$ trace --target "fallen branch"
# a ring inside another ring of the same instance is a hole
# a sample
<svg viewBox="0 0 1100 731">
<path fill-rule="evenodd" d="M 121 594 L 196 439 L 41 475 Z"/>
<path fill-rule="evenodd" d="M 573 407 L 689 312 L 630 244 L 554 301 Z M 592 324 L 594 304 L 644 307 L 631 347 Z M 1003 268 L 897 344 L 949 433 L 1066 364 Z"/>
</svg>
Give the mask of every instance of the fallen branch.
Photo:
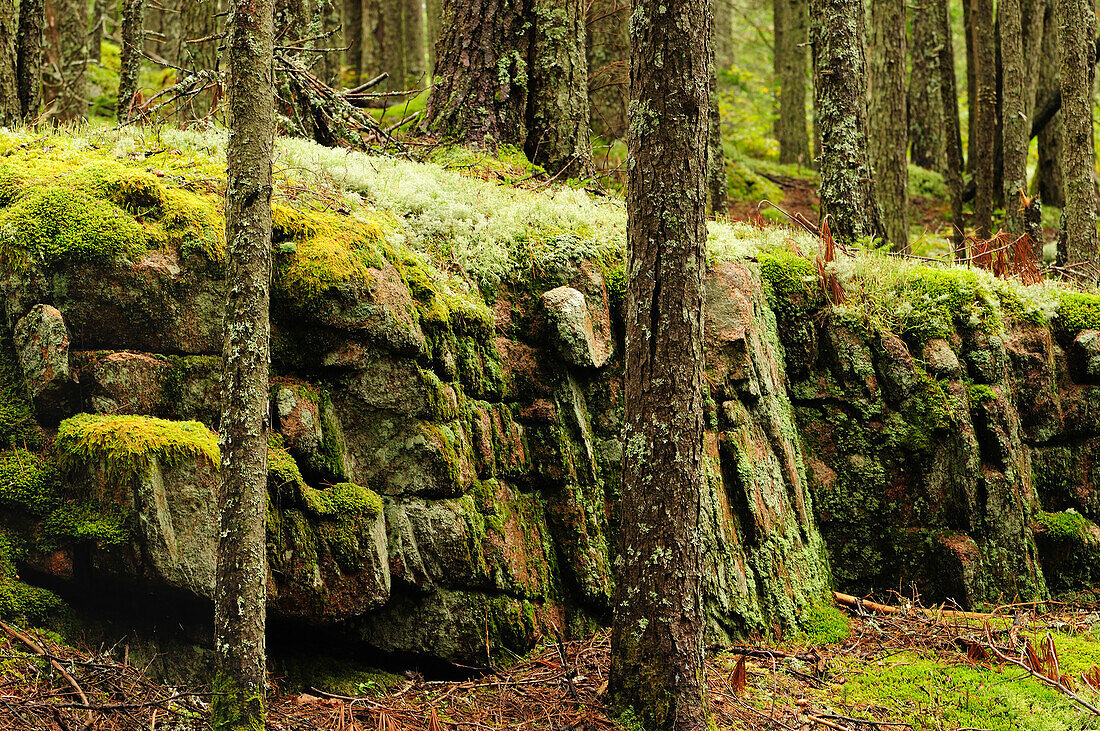
<svg viewBox="0 0 1100 731">
<path fill-rule="evenodd" d="M 834 599 L 837 603 L 850 608 L 883 614 L 894 615 L 902 613 L 902 608 L 882 604 L 850 595 L 834 591 Z M 960 610 L 915 608 L 913 610 L 926 616 L 935 616 L 939 615 L 972 619 L 991 619 L 995 614 L 964 611 Z"/>
</svg>

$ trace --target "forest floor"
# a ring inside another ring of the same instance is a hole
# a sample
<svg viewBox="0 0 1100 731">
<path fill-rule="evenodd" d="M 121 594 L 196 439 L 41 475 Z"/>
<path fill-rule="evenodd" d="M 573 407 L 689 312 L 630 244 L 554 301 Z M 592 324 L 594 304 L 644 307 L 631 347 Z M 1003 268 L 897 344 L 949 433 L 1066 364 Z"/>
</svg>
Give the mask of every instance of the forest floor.
<svg viewBox="0 0 1100 731">
<path fill-rule="evenodd" d="M 963 731 L 1025 729 L 1040 731 L 1099 729 L 1100 717 L 1100 602 L 1079 602 L 1036 615 L 1032 605 L 1009 605 L 982 616 L 906 607 L 896 614 L 877 613 L 874 607 L 858 607 L 843 613 L 833 608 L 812 610 L 805 632 L 797 638 L 712 649 L 706 667 L 710 706 L 717 729 L 781 729 L 849 731 L 905 729 Z M 364 688 L 361 696 L 340 696 L 312 688 L 304 693 L 275 693 L 269 708 L 269 730 L 416 731 L 519 729 L 636 731 L 640 726 L 630 714 L 612 715 L 605 706 L 610 643 L 605 633 L 584 640 L 549 644 L 509 667 L 466 681 L 431 681 L 412 674 Z M 73 730 L 204 729 L 210 695 L 155 683 L 125 657 L 83 652 L 62 644 L 55 635 L 0 626 L 0 729 Z"/>
</svg>

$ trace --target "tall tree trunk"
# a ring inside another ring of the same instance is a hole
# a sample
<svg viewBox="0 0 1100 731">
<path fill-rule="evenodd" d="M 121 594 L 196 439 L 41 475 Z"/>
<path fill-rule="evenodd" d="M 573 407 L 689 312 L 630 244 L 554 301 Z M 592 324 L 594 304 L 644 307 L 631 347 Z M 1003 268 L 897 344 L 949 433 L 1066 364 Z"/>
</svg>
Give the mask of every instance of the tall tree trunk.
<svg viewBox="0 0 1100 731">
<path fill-rule="evenodd" d="M 425 30 L 427 43 L 429 79 L 434 76 L 436 63 L 436 45 L 440 37 L 442 17 L 442 0 L 425 0 Z"/>
<path fill-rule="evenodd" d="M 907 159 L 908 137 L 906 78 L 906 9 L 904 0 L 871 0 L 872 31 L 870 81 L 871 86 L 870 127 L 870 157 L 877 200 L 881 207 L 886 238 L 895 251 L 908 251 L 908 178 Z"/>
<path fill-rule="evenodd" d="M 315 0 L 312 9 L 312 19 L 311 28 L 316 28 L 319 34 L 327 37 L 310 44 L 315 48 L 322 49 L 332 49 L 340 46 L 338 29 L 341 23 L 340 14 L 343 0 Z M 340 52 L 330 51 L 330 52 L 313 54 L 312 70 L 320 79 L 333 88 L 338 87 L 340 76 L 341 56 Z"/>
<path fill-rule="evenodd" d="M 519 0 L 444 0 L 444 19 L 442 33 L 438 46 L 436 81 L 430 92 L 425 111 L 426 128 L 440 137 L 473 144 L 486 144 L 488 139 L 522 146 L 526 138 L 525 112 L 528 76 L 527 55 L 529 45 L 527 23 Z"/>
<path fill-rule="evenodd" d="M 88 51 L 89 62 L 99 63 L 101 59 L 101 49 L 108 12 L 108 0 L 93 0 L 90 21 Z"/>
<path fill-rule="evenodd" d="M 121 31 L 123 45 L 121 49 L 119 87 L 116 115 L 119 122 L 126 122 L 130 117 L 135 100 L 140 69 L 141 54 L 144 44 L 144 0 L 123 0 Z"/>
<path fill-rule="evenodd" d="M 632 19 L 631 106 L 638 116 L 631 121 L 627 199 L 627 316 L 623 478 L 615 594 L 609 691 L 616 705 L 633 708 L 646 730 L 702 731 L 707 728 L 703 666 L 703 613 L 701 589 L 701 514 L 703 479 L 703 285 L 706 233 L 705 220 L 709 85 L 709 0 L 665 0 L 659 10 L 656 4 L 637 5 Z"/>
<path fill-rule="evenodd" d="M 362 0 L 361 17 L 362 29 L 359 66 L 361 71 L 361 81 L 370 80 L 385 70 L 381 42 L 381 16 L 380 3 L 384 0 Z"/>
<path fill-rule="evenodd" d="M 215 39 L 194 43 L 187 42 L 210 38 L 218 34 L 219 26 L 216 16 L 218 5 L 217 0 L 181 0 L 181 35 L 177 53 L 182 66 L 198 71 L 213 71 L 217 65 L 217 49 L 219 42 Z M 201 119 L 209 113 L 212 99 L 209 92 L 192 97 L 179 111 L 182 119 Z"/>
<path fill-rule="evenodd" d="M 88 60 L 88 6 L 85 0 L 51 0 L 47 8 L 56 23 L 56 31 L 51 34 L 52 57 L 56 63 L 59 74 L 55 79 L 56 85 L 51 89 L 52 117 L 59 122 L 79 120 L 86 118 L 88 106 L 87 81 L 86 71 Z"/>
<path fill-rule="evenodd" d="M 810 11 L 812 43 L 814 54 L 815 117 L 821 138 L 820 173 L 821 217 L 829 216 L 831 229 L 838 239 L 849 242 L 865 237 L 884 237 L 885 233 L 872 185 L 868 154 L 866 43 L 865 17 L 861 0 L 813 0 Z"/>
<path fill-rule="evenodd" d="M 214 604 L 214 638 L 216 674 L 213 714 L 214 731 L 263 729 L 266 674 L 265 637 L 267 563 L 265 529 L 267 494 L 269 315 L 271 260 L 271 209 L 274 127 L 273 0 L 235 0 L 229 27 L 228 50 L 229 73 L 227 90 L 230 135 L 227 148 L 226 237 L 229 257 L 227 302 L 225 310 L 221 417 L 222 479 L 218 508 L 220 519 Z"/>
<path fill-rule="evenodd" d="M 908 128 L 911 162 L 926 169 L 944 172 L 946 166 L 942 96 L 940 86 L 939 54 L 940 49 L 937 43 L 940 34 L 936 27 L 939 22 L 937 11 L 937 0 L 922 0 L 911 16 L 912 32 L 911 65 L 907 102 Z"/>
<path fill-rule="evenodd" d="M 38 116 L 42 102 L 42 61 L 44 44 L 45 12 L 42 0 L 21 0 L 19 10 L 19 19 L 17 49 L 17 88 L 23 121 L 31 121 Z"/>
<path fill-rule="evenodd" d="M 939 50 L 937 62 L 944 126 L 945 176 L 951 198 L 953 247 L 955 259 L 960 261 L 966 258 L 964 239 L 963 200 L 963 166 L 961 137 L 951 21 L 948 0 L 936 0 L 932 6 L 935 17 L 936 45 Z"/>
<path fill-rule="evenodd" d="M 1020 0 L 1000 0 L 998 7 L 1002 77 L 1002 121 L 1003 195 L 1005 215 L 1004 229 L 1016 235 L 1024 233 L 1023 212 L 1019 193 L 1027 193 L 1027 161 L 1030 136 L 1030 124 L 1027 114 L 1026 96 L 1028 88 L 1027 72 L 1023 41 L 1023 19 Z"/>
<path fill-rule="evenodd" d="M 564 171 L 570 177 L 583 177 L 591 171 L 591 154 L 585 26 L 585 0 L 533 0 L 533 9 L 531 61 L 529 65 L 528 106 L 528 128 L 525 150 L 530 159 L 554 174 Z"/>
<path fill-rule="evenodd" d="M 1065 204 L 1065 199 L 1061 168 L 1062 120 L 1060 110 L 1039 132 L 1037 145 L 1038 155 L 1036 170 L 1036 189 L 1044 205 L 1063 208 Z M 1055 0 L 1047 0 L 1041 55 L 1047 62 L 1040 65 L 1037 99 L 1044 99 L 1054 92 L 1060 93 L 1060 79 L 1058 58 L 1060 51 L 1060 34 L 1055 8 Z"/>
<path fill-rule="evenodd" d="M 795 163 L 807 165 L 810 159 L 808 123 L 806 112 L 806 83 L 808 60 L 808 0 L 773 0 L 775 19 L 775 68 L 779 90 L 779 109 L 776 128 L 781 163 Z"/>
<path fill-rule="evenodd" d="M 345 63 L 352 75 L 352 84 L 356 85 L 365 79 L 361 78 L 363 73 L 362 58 L 362 46 L 364 37 L 363 20 L 363 10 L 364 0 L 343 0 L 343 34 L 345 50 Z"/>
<path fill-rule="evenodd" d="M 968 122 L 967 148 L 966 163 L 968 172 L 973 173 L 973 167 L 976 156 L 974 126 L 977 119 L 976 105 L 977 101 L 977 85 L 975 49 L 972 19 L 973 5 L 976 0 L 962 0 L 962 11 L 966 52 L 966 63 Z"/>
<path fill-rule="evenodd" d="M 404 29 L 403 45 L 405 50 L 406 68 L 406 89 L 425 87 L 427 80 L 427 54 L 425 40 L 425 13 L 424 0 L 405 0 L 403 29 Z"/>
<path fill-rule="evenodd" d="M 996 79 L 993 6 L 992 0 L 971 0 L 970 4 L 975 64 L 975 99 L 973 109 L 976 116 L 971 121 L 971 147 L 974 158 L 970 166 L 976 185 L 975 205 L 975 224 L 979 238 L 986 239 L 991 237 L 994 188 L 994 158 L 996 129 Z"/>
<path fill-rule="evenodd" d="M 1060 82 L 1062 101 L 1063 140 L 1061 162 L 1066 197 L 1062 221 L 1062 240 L 1059 247 L 1059 258 L 1068 262 L 1097 261 L 1097 205 L 1092 102 L 1095 58 L 1095 14 L 1090 0 L 1056 0 L 1058 19 L 1061 33 Z"/>
<path fill-rule="evenodd" d="M 707 176 L 709 208 L 712 216 L 716 218 L 727 216 L 729 212 L 727 172 L 722 139 L 716 64 L 712 62 L 710 78 L 710 100 L 708 120 L 708 161 Z"/>
<path fill-rule="evenodd" d="M 181 29 L 181 15 L 178 2 L 170 8 L 162 7 L 159 3 L 145 7 L 145 51 L 157 58 L 161 58 L 173 65 L 179 65 L 179 52 Z"/>
<path fill-rule="evenodd" d="M 712 42 L 716 64 L 718 69 L 727 69 L 734 63 L 737 50 L 737 45 L 734 34 L 739 24 L 737 13 L 736 0 L 712 0 Z"/>
<path fill-rule="evenodd" d="M 590 120 L 594 132 L 607 140 L 620 138 L 625 134 L 627 101 L 629 94 L 629 62 L 630 42 L 628 30 L 630 11 L 628 0 L 593 0 L 588 4 L 587 34 L 587 61 L 590 72 L 589 94 L 590 98 Z"/>
<path fill-rule="evenodd" d="M 405 44 L 405 32 L 406 0 L 381 0 L 379 7 L 379 21 L 377 27 L 376 37 L 381 57 L 382 70 L 389 73 L 389 77 L 383 86 L 390 91 L 404 90 L 408 88 L 408 68 Z"/>
<path fill-rule="evenodd" d="M 0 10 L 0 126 L 14 126 L 22 117 L 17 78 L 17 54 L 18 14 L 14 3 L 4 3 Z"/>
</svg>

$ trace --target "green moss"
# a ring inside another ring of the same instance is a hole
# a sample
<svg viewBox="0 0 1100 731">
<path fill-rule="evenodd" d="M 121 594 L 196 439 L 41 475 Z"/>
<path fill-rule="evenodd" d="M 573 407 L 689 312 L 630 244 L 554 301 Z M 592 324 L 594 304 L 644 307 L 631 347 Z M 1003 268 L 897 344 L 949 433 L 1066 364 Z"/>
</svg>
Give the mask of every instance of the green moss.
<svg viewBox="0 0 1100 731">
<path fill-rule="evenodd" d="M 969 387 L 969 395 L 970 403 L 975 406 L 995 402 L 997 399 L 997 395 L 990 386 L 983 384 L 971 384 Z"/>
<path fill-rule="evenodd" d="M 118 506 L 102 506 L 86 502 L 68 503 L 54 511 L 42 522 L 42 537 L 40 541 L 40 547 L 46 550 L 75 543 L 91 543 L 103 548 L 122 545 L 129 541 L 133 533 L 131 517 L 119 511 Z"/>
<path fill-rule="evenodd" d="M 23 449 L 16 449 L 8 452 L 0 453 L 0 508 L 14 509 L 35 517 L 44 517 L 58 507 L 57 478 L 54 466 L 48 459 Z"/>
<path fill-rule="evenodd" d="M 13 543 L 12 538 L 6 533 L 0 530 L 0 618 L 11 620 L 37 622 L 60 609 L 62 604 L 59 598 L 50 591 L 37 587 L 30 586 L 20 581 L 14 562 L 18 559 L 21 552 Z"/>
<path fill-rule="evenodd" d="M 191 421 L 173 421 L 143 416 L 124 416 L 81 414 L 61 422 L 55 443 L 59 467 L 64 471 L 73 471 L 96 463 L 104 466 L 108 479 L 124 480 L 142 476 L 148 471 L 154 458 L 165 468 L 170 468 L 186 460 L 200 460 L 216 467 L 220 464 L 220 454 L 216 436 L 202 423 Z"/>
<path fill-rule="evenodd" d="M 96 198 L 81 191 L 59 187 L 32 190 L 0 213 L 0 264 L 9 271 L 23 271 L 29 263 L 55 266 L 72 262 L 111 263 L 122 257 L 135 258 L 146 249 L 146 232 L 134 218 L 112 202 Z"/>
<path fill-rule="evenodd" d="M 851 632 L 851 627 L 848 615 L 835 607 L 822 604 L 812 604 L 807 609 L 802 618 L 801 631 L 796 638 L 798 642 L 812 645 L 833 644 L 848 638 Z"/>
<path fill-rule="evenodd" d="M 1075 335 L 1084 330 L 1100 329 L 1100 295 L 1074 292 L 1063 292 L 1059 294 L 1055 322 L 1059 329 L 1071 335 Z"/>
<path fill-rule="evenodd" d="M 43 440 L 42 430 L 36 423 L 30 397 L 15 356 L 14 347 L 10 338 L 5 337 L 0 340 L 0 446 L 16 446 L 37 447 Z"/>
<path fill-rule="evenodd" d="M 264 731 L 265 725 L 264 699 L 261 691 L 250 693 L 246 692 L 231 678 L 219 671 L 213 684 L 211 723 L 214 731 Z"/>
<path fill-rule="evenodd" d="M 1050 539 L 1060 541 L 1081 541 L 1085 538 L 1088 522 L 1085 517 L 1074 511 L 1069 510 L 1055 513 L 1041 512 L 1035 518 Z"/>
<path fill-rule="evenodd" d="M 283 446 L 281 435 L 273 434 L 269 439 L 267 460 L 268 464 L 268 486 L 278 494 L 292 494 L 299 492 L 307 487 L 296 461 Z"/>
<path fill-rule="evenodd" d="M 341 516 L 355 516 L 360 515 L 374 517 L 381 515 L 383 508 L 382 500 L 374 491 L 352 483 L 343 482 L 321 490 L 315 489 L 307 486 L 302 489 L 301 498 L 303 506 L 308 513 L 320 518 L 329 518 Z"/>
<path fill-rule="evenodd" d="M 514 183 L 545 175 L 545 169 L 530 162 L 522 150 L 509 144 L 500 144 L 493 155 L 483 149 L 458 145 L 445 145 L 437 147 L 428 154 L 428 161 L 464 175 L 509 183 Z"/>
<path fill-rule="evenodd" d="M 222 201 L 215 195 L 197 193 L 182 189 L 173 188 L 166 192 L 165 210 L 160 222 L 163 232 L 163 242 L 178 251 L 182 259 L 197 256 L 212 264 L 221 265 L 227 261 L 224 234 L 224 220 L 222 216 Z"/>
</svg>

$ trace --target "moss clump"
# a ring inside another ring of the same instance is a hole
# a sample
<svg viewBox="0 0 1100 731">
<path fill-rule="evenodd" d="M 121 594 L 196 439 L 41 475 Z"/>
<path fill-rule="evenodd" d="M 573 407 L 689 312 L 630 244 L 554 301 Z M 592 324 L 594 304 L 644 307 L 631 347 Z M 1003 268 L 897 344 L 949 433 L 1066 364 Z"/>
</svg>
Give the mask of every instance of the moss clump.
<svg viewBox="0 0 1100 731">
<path fill-rule="evenodd" d="M 171 421 L 152 417 L 81 414 L 61 422 L 55 443 L 59 467 L 64 471 L 71 471 L 96 463 L 103 464 L 109 479 L 125 480 L 141 476 L 149 470 L 155 458 L 162 467 L 170 468 L 186 460 L 200 460 L 215 467 L 220 464 L 220 454 L 216 436 L 202 423 L 191 421 Z"/>
<path fill-rule="evenodd" d="M 1070 335 L 1075 335 L 1084 330 L 1091 330 L 1100 329 L 1100 295 L 1074 292 L 1063 292 L 1058 296 L 1059 301 L 1055 317 L 1055 322 L 1059 329 Z"/>
<path fill-rule="evenodd" d="M 130 215 L 114 204 L 68 188 L 48 188 L 37 190 L 23 197 L 0 213 L 0 262 L 8 271 L 22 271 L 28 266 L 28 259 L 34 264 L 58 265 L 73 262 L 110 263 L 121 257 L 134 258 L 146 249 L 146 232 Z"/>
<path fill-rule="evenodd" d="M 287 488 L 291 488 L 295 491 L 306 489 L 306 483 L 294 458 L 284 447 L 281 435 L 273 434 L 269 439 L 267 461 L 268 459 L 268 486 L 275 490 L 277 494 L 284 494 Z"/>
<path fill-rule="evenodd" d="M 545 174 L 545 169 L 530 162 L 524 152 L 518 148 L 508 144 L 502 144 L 497 147 L 494 155 L 481 149 L 456 145 L 447 145 L 436 148 L 429 155 L 428 160 L 445 168 L 467 176 L 514 184 Z"/>
<path fill-rule="evenodd" d="M 971 384 L 969 387 L 969 398 L 972 406 L 976 406 L 994 402 L 997 400 L 997 395 L 990 386 L 983 384 Z"/>
<path fill-rule="evenodd" d="M 0 342 L 0 446 L 9 446 L 24 445 L 30 447 L 36 447 L 41 444 L 43 438 L 41 429 L 36 423 L 30 397 L 20 371 L 10 338 L 2 338 Z"/>
<path fill-rule="evenodd" d="M 20 581 L 14 563 L 21 553 L 6 533 L 0 531 L 0 618 L 24 621 L 38 621 L 61 608 L 62 604 L 59 598 L 51 592 L 41 588 L 30 586 Z"/>
<path fill-rule="evenodd" d="M 211 717 L 212 727 L 220 731 L 264 731 L 264 700 L 261 692 L 246 693 L 237 683 L 219 671 L 213 685 L 213 695 Z"/>
<path fill-rule="evenodd" d="M 302 489 L 301 497 L 303 506 L 306 511 L 317 517 L 324 518 L 360 515 L 374 517 L 381 515 L 383 508 L 382 500 L 374 491 L 352 483 L 343 482 L 322 490 L 315 489 L 307 486 Z"/>
<path fill-rule="evenodd" d="M 1085 517 L 1074 511 L 1069 510 L 1055 513 L 1041 512 L 1037 515 L 1036 520 L 1043 530 L 1048 538 L 1059 541 L 1080 541 L 1085 540 L 1088 523 Z"/>
<path fill-rule="evenodd" d="M 813 645 L 830 644 L 842 641 L 850 635 L 851 631 L 850 621 L 847 614 L 834 607 L 821 604 L 811 604 L 802 618 L 801 631 L 797 638 L 799 642 Z"/>
<path fill-rule="evenodd" d="M 53 511 L 42 523 L 42 535 L 39 548 L 48 549 L 75 543 L 91 543 L 101 547 L 108 547 L 122 545 L 130 540 L 132 533 L 130 517 L 118 510 L 117 506 L 101 506 L 89 503 L 68 503 Z"/>
<path fill-rule="evenodd" d="M 58 505 L 56 472 L 53 464 L 46 459 L 24 449 L 17 449 L 0 454 L 0 508 L 14 509 L 36 517 L 44 517 L 54 510 Z"/>
</svg>

